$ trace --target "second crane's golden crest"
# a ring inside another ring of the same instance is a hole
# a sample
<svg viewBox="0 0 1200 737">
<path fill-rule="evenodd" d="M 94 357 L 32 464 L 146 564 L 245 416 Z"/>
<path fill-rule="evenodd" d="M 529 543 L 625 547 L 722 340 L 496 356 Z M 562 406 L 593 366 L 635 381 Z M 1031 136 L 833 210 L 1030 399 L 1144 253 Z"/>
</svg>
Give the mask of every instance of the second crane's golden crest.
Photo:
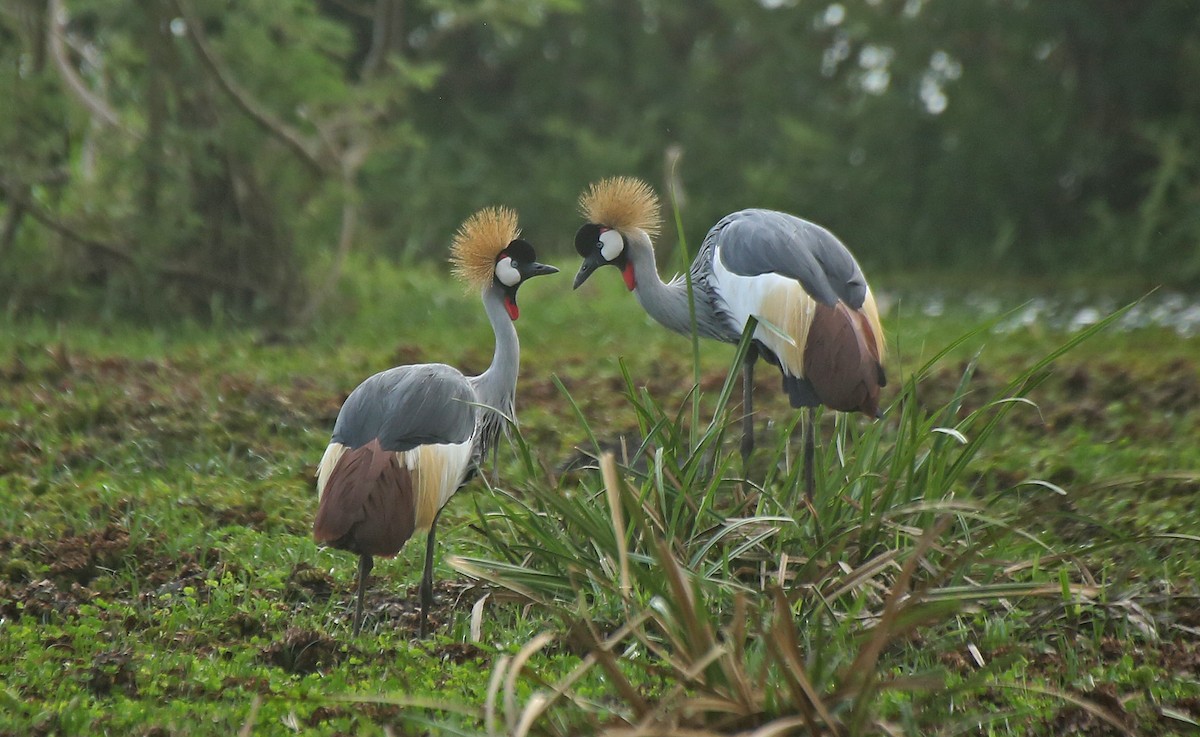
<svg viewBox="0 0 1200 737">
<path fill-rule="evenodd" d="M 661 226 L 660 202 L 653 189 L 644 181 L 631 177 L 611 177 L 592 184 L 580 198 L 579 204 L 581 212 L 589 222 L 620 230 L 641 229 L 651 236 L 657 236 Z"/>
<path fill-rule="evenodd" d="M 506 207 L 489 207 L 476 212 L 460 226 L 454 237 L 451 248 L 451 258 L 454 274 L 470 288 L 481 288 L 491 283 L 494 276 L 497 255 L 519 236 L 518 217 L 516 212 Z"/>
</svg>

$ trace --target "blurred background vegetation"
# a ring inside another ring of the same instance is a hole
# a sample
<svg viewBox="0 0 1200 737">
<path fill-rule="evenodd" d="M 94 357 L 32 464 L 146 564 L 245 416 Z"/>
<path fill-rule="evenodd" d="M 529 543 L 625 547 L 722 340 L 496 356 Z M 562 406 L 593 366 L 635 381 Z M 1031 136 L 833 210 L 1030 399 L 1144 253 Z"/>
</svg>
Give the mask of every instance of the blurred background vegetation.
<svg viewBox="0 0 1200 737">
<path fill-rule="evenodd" d="M 784 209 L 825 224 L 841 236 L 869 269 L 1104 276 L 1189 287 L 1200 281 L 1200 4 L 1191 0 L 757 0 L 155 0 L 0 0 L 0 303 L 8 313 L 166 319 L 231 314 L 282 325 L 304 324 L 320 314 L 341 275 L 377 259 L 442 261 L 450 233 L 474 207 L 503 202 L 521 210 L 527 236 L 553 259 L 569 260 L 579 191 L 592 179 L 611 174 L 638 174 L 677 198 L 690 243 L 723 213 L 751 205 Z"/>
</svg>

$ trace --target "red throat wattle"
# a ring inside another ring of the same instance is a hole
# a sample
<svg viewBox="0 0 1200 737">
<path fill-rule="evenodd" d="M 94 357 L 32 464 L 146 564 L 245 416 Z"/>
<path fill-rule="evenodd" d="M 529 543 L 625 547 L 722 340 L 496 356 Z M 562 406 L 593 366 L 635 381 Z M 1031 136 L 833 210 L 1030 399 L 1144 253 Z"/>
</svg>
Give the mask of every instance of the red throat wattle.
<svg viewBox="0 0 1200 737">
<path fill-rule="evenodd" d="M 636 287 L 636 280 L 632 263 L 626 263 L 625 267 L 623 268 L 622 273 L 625 283 L 629 291 L 633 291 Z"/>
<path fill-rule="evenodd" d="M 519 316 L 519 310 L 517 304 L 510 297 L 506 296 L 504 298 L 504 305 L 511 320 L 516 321 Z"/>
</svg>

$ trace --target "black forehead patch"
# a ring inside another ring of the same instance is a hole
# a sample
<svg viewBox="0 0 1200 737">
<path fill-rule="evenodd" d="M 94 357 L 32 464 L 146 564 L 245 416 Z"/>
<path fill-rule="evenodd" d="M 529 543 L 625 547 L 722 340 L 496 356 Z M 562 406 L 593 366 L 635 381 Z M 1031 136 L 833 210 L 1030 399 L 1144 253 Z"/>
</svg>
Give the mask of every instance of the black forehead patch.
<svg viewBox="0 0 1200 737">
<path fill-rule="evenodd" d="M 575 249 L 580 256 L 585 258 L 589 256 L 594 252 L 601 233 L 601 226 L 593 223 L 587 223 L 579 228 L 575 237 Z"/>
<path fill-rule="evenodd" d="M 531 263 L 536 261 L 536 255 L 534 249 L 530 243 L 522 239 L 517 239 L 510 242 L 501 254 L 509 256 L 513 261 L 523 263 Z"/>
</svg>

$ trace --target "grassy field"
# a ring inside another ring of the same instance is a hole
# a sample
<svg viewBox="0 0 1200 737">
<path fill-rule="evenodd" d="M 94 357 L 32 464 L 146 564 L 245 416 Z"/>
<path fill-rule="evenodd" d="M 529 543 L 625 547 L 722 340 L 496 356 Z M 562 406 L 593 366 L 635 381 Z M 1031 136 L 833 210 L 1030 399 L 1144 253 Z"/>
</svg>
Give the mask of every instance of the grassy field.
<svg viewBox="0 0 1200 737">
<path fill-rule="evenodd" d="M 882 422 L 821 414 L 817 500 L 807 506 L 798 487 L 796 416 L 778 394 L 775 370 L 762 366 L 756 396 L 761 444 L 748 470 L 737 455 L 737 387 L 724 401 L 735 348 L 702 342 L 696 365 L 690 342 L 653 326 L 611 273 L 572 295 L 569 273 L 522 289 L 520 431 L 501 451 L 498 471 L 460 491 L 441 518 L 434 636 L 414 639 L 422 540 L 374 568 L 364 632 L 351 637 L 353 556 L 316 547 L 308 534 L 316 504 L 313 475 L 342 399 L 366 375 L 397 364 L 441 360 L 477 372 L 490 361 L 491 336 L 477 299 L 432 270 L 377 267 L 347 286 L 326 322 L 312 333 L 285 337 L 229 324 L 151 328 L 9 320 L 0 331 L 0 735 L 702 734 L 1185 734 L 1200 723 L 1200 442 L 1200 339 L 1178 332 L 1160 294 L 1091 336 L 1079 327 L 1103 316 L 1063 302 L 1026 304 L 1018 290 L 968 299 L 888 294 L 889 384 Z M 615 452 L 615 461 L 595 462 L 597 445 Z"/>
</svg>

